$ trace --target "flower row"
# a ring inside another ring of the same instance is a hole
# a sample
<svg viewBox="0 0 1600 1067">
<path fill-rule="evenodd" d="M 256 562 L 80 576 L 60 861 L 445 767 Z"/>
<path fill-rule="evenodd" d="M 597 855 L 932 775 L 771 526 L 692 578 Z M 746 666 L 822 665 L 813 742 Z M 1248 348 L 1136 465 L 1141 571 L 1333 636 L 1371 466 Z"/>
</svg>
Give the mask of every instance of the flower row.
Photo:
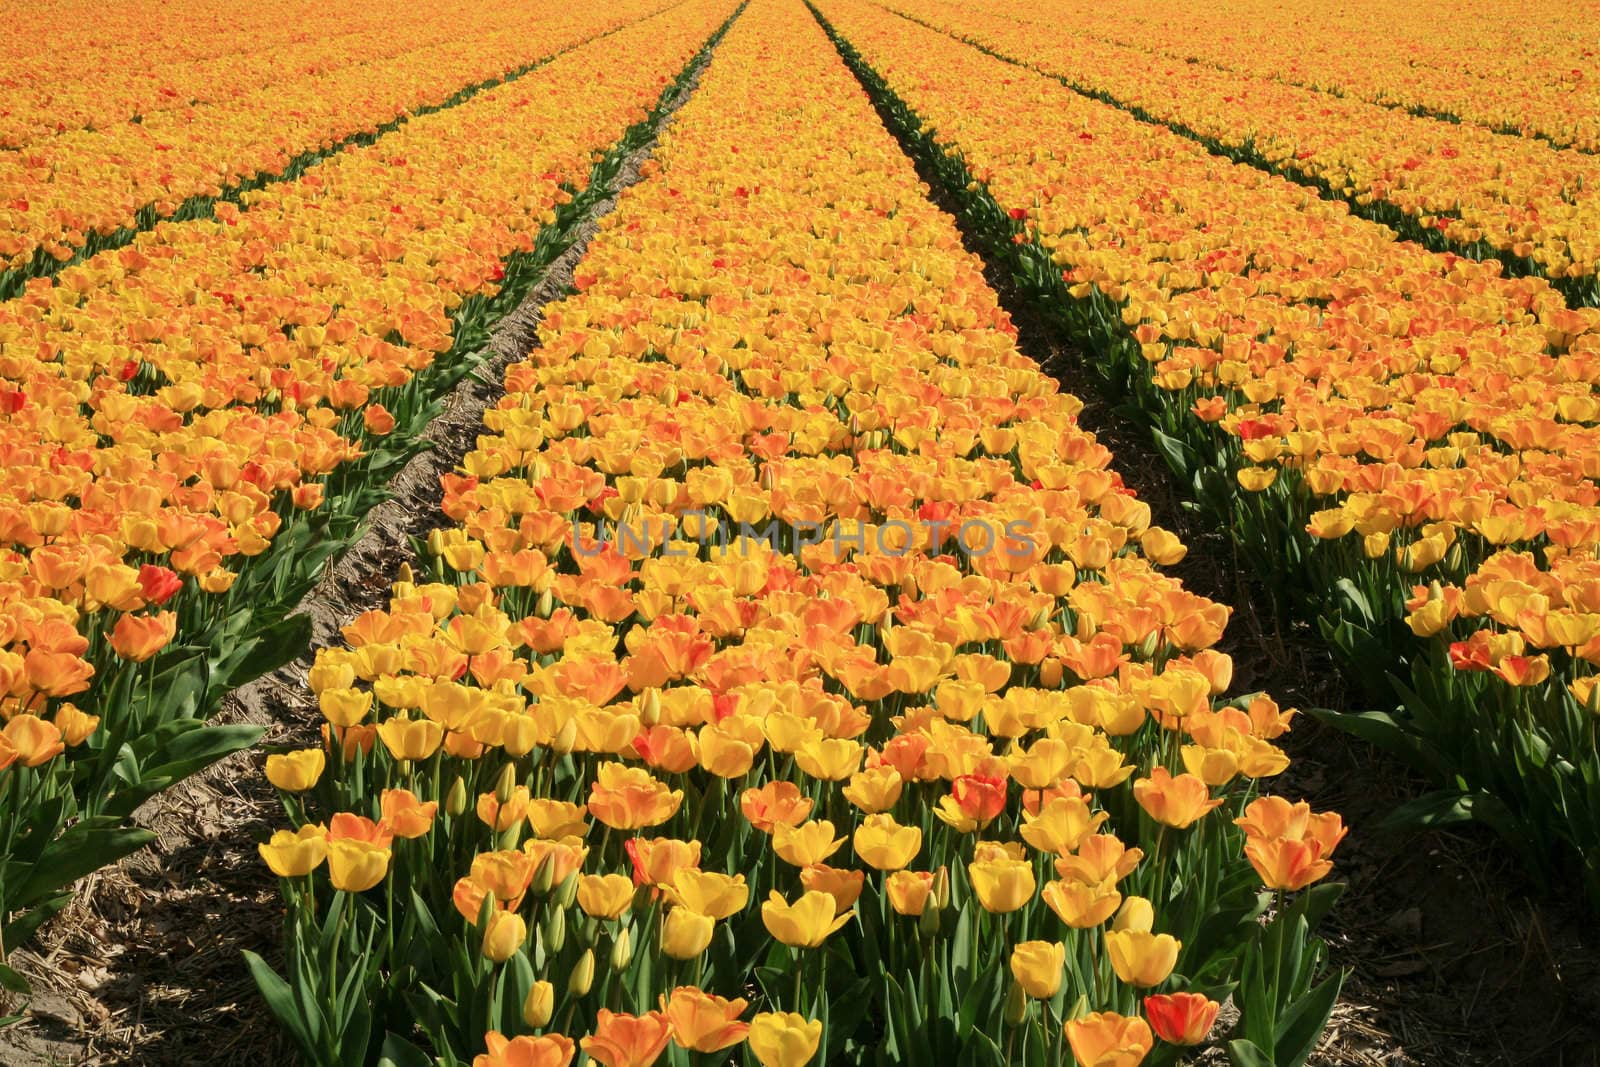
<svg viewBox="0 0 1600 1067">
<path fill-rule="evenodd" d="M 408 124 L 378 145 L 352 151 L 212 222 L 170 225 L 65 272 L 61 282 L 0 306 L 0 449 L 7 458 L 0 494 L 0 786 L 8 800 L 1 812 L 0 915 L 6 947 L 24 941 L 73 877 L 138 846 L 142 838 L 117 823 L 146 797 L 255 737 L 253 727 L 198 728 L 223 690 L 299 654 L 308 626 L 284 617 L 383 489 L 368 480 L 405 458 L 448 382 L 470 370 L 500 296 L 522 293 L 564 239 L 575 197 L 586 204 L 599 159 L 613 169 L 643 134 L 674 74 L 727 13 L 725 4 L 695 0 L 571 52 L 529 76 Z"/>
<path fill-rule="evenodd" d="M 158 21 L 137 5 L 95 5 L 66 1 L 16 15 L 8 37 L 0 46 L 0 82 L 13 96 L 0 122 L 0 148 L 15 149 L 71 131 L 104 128 L 201 103 L 230 99 L 263 86 L 391 56 L 441 38 L 451 18 L 471 17 L 462 3 L 396 20 L 378 4 L 356 4 L 331 12 L 300 0 L 288 0 L 229 10 L 211 0 L 188 0 L 172 18 Z M 91 51 L 96 62 L 83 61 Z"/>
<path fill-rule="evenodd" d="M 1537 137 L 1585 152 L 1600 151 L 1600 87 L 1592 77 L 1593 41 L 1564 0 L 1540 0 L 1512 5 L 1500 0 L 1468 0 L 1462 3 L 1396 6 L 1370 0 L 1332 7 L 1303 2 L 1285 6 L 1265 0 L 1232 0 L 1208 6 L 1173 0 L 1110 8 L 1077 0 L 1048 0 L 1043 4 L 1016 1 L 1009 8 L 1019 14 L 1041 14 L 1058 26 L 1069 23 L 1101 39 L 1252 76 L 1276 79 L 1339 97 L 1362 99 L 1398 110 L 1412 110 L 1504 132 Z"/>
<path fill-rule="evenodd" d="M 261 848 L 288 902 L 286 975 L 253 965 L 270 1002 L 313 1062 L 423 1045 L 442 1062 L 568 1064 L 580 1049 L 596 1064 L 643 1067 L 665 1054 L 745 1049 L 757 1062 L 1051 1063 L 1128 1064 L 1206 1041 L 1228 990 L 1243 1010 L 1232 1037 L 1285 1064 L 1309 1054 L 1338 990 L 1309 931 L 1337 893 L 1321 881 L 1344 830 L 1338 817 L 1256 791 L 1289 762 L 1276 743 L 1294 716 L 1260 693 L 1227 700 L 1232 662 L 1215 648 L 1229 613 L 1159 570 L 1185 551 L 1109 469 L 1110 453 L 1076 422 L 1081 405 L 1025 358 L 992 290 L 820 28 L 797 0 L 753 0 L 576 268 L 576 294 L 547 308 L 537 349 L 505 374 L 506 393 L 444 492 L 449 525 L 429 538 L 424 577 L 405 568 L 386 608 L 354 618 L 311 670 L 323 744 L 267 757 L 290 823 Z"/>
<path fill-rule="evenodd" d="M 824 0 L 819 7 L 894 95 L 908 125 L 945 163 L 954 192 L 1000 219 L 994 240 L 1070 332 L 1141 396 L 1167 457 L 1246 549 L 1280 577 L 1351 664 L 1381 664 L 1411 677 L 1395 690 L 1380 675 L 1369 698 L 1405 704 L 1402 716 L 1346 716 L 1341 723 L 1398 750 L 1452 789 L 1427 804 L 1492 820 L 1543 870 L 1560 844 L 1600 892 L 1600 795 L 1590 712 L 1600 613 L 1589 592 L 1600 533 L 1595 460 L 1600 311 L 1568 309 L 1543 280 L 1499 278 L 1496 267 L 1424 251 L 1278 178 L 1215 158 L 1186 140 L 860 0 Z"/>
<path fill-rule="evenodd" d="M 229 93 L 216 88 L 218 72 L 199 67 L 192 77 L 211 88 L 211 99 L 84 129 L 72 129 L 0 156 L 0 266 L 19 278 L 45 276 L 79 255 L 104 247 L 109 240 L 178 214 L 197 200 L 205 202 L 270 177 L 291 173 L 355 135 L 372 134 L 421 108 L 437 107 L 482 82 L 500 79 L 561 51 L 665 7 L 663 0 L 632 0 L 604 13 L 551 5 L 528 29 L 526 13 L 476 7 L 441 20 L 419 18 L 413 33 L 402 27 L 394 36 L 406 46 L 395 50 L 386 33 L 374 41 L 383 48 L 362 61 L 324 71 L 274 62 L 276 78 Z M 202 91 L 198 86 L 169 87 L 184 99 Z M 62 101 L 47 96 L 40 106 L 57 115 Z"/>
<path fill-rule="evenodd" d="M 1576 303 L 1600 303 L 1594 279 L 1600 264 L 1600 158 L 1474 127 L 1416 116 L 1354 98 L 1338 97 L 1282 81 L 1160 56 L 1072 31 L 1064 37 L 1048 12 L 1002 1 L 976 8 L 940 0 L 891 0 L 889 8 L 939 28 L 1157 121 L 1186 131 L 1220 152 L 1306 182 L 1416 236 L 1443 237 L 1455 247 L 1500 257 L 1565 289 Z"/>
</svg>

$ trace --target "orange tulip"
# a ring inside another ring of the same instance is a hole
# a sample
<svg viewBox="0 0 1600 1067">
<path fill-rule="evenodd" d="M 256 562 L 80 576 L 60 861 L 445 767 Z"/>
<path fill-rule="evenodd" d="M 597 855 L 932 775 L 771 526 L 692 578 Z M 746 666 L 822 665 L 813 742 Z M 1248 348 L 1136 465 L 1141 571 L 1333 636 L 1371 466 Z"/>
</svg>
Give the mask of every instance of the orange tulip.
<svg viewBox="0 0 1600 1067">
<path fill-rule="evenodd" d="M 674 1042 L 686 1049 L 704 1053 L 716 1052 L 743 1041 L 750 1026 L 737 1020 L 748 1004 L 744 999 L 729 1000 L 707 993 L 694 986 L 679 986 L 669 996 L 661 996 L 662 1012 L 670 1023 Z"/>
<path fill-rule="evenodd" d="M 661 1012 L 653 1011 L 641 1016 L 619 1014 L 603 1008 L 599 1010 L 593 1033 L 581 1039 L 580 1046 L 592 1059 L 606 1067 L 649 1067 L 656 1062 L 671 1040 L 671 1024 Z"/>
</svg>

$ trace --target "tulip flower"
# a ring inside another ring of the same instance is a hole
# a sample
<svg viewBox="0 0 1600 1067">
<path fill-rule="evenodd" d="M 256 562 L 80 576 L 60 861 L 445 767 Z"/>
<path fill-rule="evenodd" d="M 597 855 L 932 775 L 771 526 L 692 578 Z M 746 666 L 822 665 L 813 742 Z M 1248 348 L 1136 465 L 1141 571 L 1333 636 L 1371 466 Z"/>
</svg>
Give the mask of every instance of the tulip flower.
<svg viewBox="0 0 1600 1067">
<path fill-rule="evenodd" d="M 968 874 L 975 894 L 984 910 L 993 913 L 1008 913 L 1020 909 L 1032 899 L 1036 888 L 1036 882 L 1031 864 L 1023 860 L 996 859 L 969 863 Z"/>
<path fill-rule="evenodd" d="M 593 1033 L 579 1041 L 581 1048 L 590 1058 L 606 1067 L 649 1067 L 656 1062 L 671 1040 L 671 1024 L 661 1012 L 653 1011 L 641 1016 L 618 1014 L 602 1008 L 598 1013 Z"/>
<path fill-rule="evenodd" d="M 760 831 L 771 834 L 777 824 L 796 826 L 805 821 L 812 807 L 811 799 L 802 795 L 795 784 L 785 781 L 772 781 L 759 788 L 746 790 L 741 796 L 741 809 L 746 818 Z"/>
<path fill-rule="evenodd" d="M 1027 995 L 1035 999 L 1050 999 L 1061 987 L 1065 961 L 1065 946 L 1059 942 L 1028 941 L 1018 943 L 1013 947 L 1010 959 L 1010 969 L 1015 979 Z"/>
<path fill-rule="evenodd" d="M 554 1006 L 554 988 L 551 982 L 544 980 L 535 980 L 530 987 L 522 1008 L 522 1018 L 527 1025 L 535 1029 L 541 1029 L 548 1025 L 553 1014 Z"/>
<path fill-rule="evenodd" d="M 690 868 L 682 868 L 675 872 L 672 882 L 662 887 L 668 897 L 674 904 L 716 919 L 724 919 L 744 909 L 749 899 L 749 891 L 743 875 L 732 876 Z"/>
<path fill-rule="evenodd" d="M 775 889 L 761 908 L 763 923 L 771 935 L 787 945 L 814 949 L 820 947 L 831 934 L 843 926 L 850 918 L 850 913 L 838 914 L 835 899 L 829 894 L 817 891 L 804 892 L 792 906 Z"/>
<path fill-rule="evenodd" d="M 1166 934 L 1155 934 L 1145 930 L 1113 930 L 1104 933 L 1108 954 L 1115 972 L 1124 983 L 1141 987 L 1157 986 L 1166 979 L 1175 966 L 1181 942 Z"/>
<path fill-rule="evenodd" d="M 122 615 L 116 623 L 110 636 L 111 647 L 122 658 L 131 662 L 144 662 L 168 645 L 176 634 L 177 616 L 171 612 L 162 612 L 155 615 Z"/>
<path fill-rule="evenodd" d="M 397 837 L 412 839 L 422 836 L 431 829 L 438 807 L 437 801 L 422 802 L 408 789 L 384 789 L 380 795 L 380 808 L 382 815 L 382 823 L 390 828 Z"/>
<path fill-rule="evenodd" d="M 823 1027 L 820 1021 L 806 1019 L 797 1013 L 760 1013 L 752 1019 L 747 1038 L 749 1048 L 763 1067 L 803 1067 L 810 1062 L 820 1045 Z"/>
<path fill-rule="evenodd" d="M 1145 1013 L 1156 1036 L 1170 1044 L 1183 1045 L 1198 1045 L 1206 1040 L 1220 1010 L 1219 1004 L 1202 995 L 1194 993 L 1148 995 L 1144 1000 Z"/>
<path fill-rule="evenodd" d="M 817 864 L 801 869 L 800 880 L 804 890 L 821 892 L 834 897 L 836 911 L 842 914 L 853 908 L 860 896 L 865 884 L 865 872 L 858 870 L 848 870 Z"/>
<path fill-rule="evenodd" d="M 269 842 L 257 846 L 259 853 L 272 871 L 280 877 L 297 877 L 306 875 L 322 863 L 328 854 L 327 831 L 324 826 L 308 824 L 296 831 L 280 830 L 275 832 Z"/>
<path fill-rule="evenodd" d="M 1153 1047 L 1154 1041 L 1150 1028 L 1143 1019 L 1125 1017 L 1112 1012 L 1101 1012 L 1087 1015 L 1065 1023 L 1065 1032 L 1074 1056 L 1081 1067 L 1137 1067 Z"/>
<path fill-rule="evenodd" d="M 577 902 L 586 915 L 609 920 L 618 919 L 631 908 L 634 896 L 634 887 L 631 880 L 625 875 L 608 874 L 604 875 L 582 875 L 578 883 Z"/>
<path fill-rule="evenodd" d="M 660 825 L 672 817 L 683 800 L 683 790 L 670 790 L 641 768 L 628 767 L 618 762 L 601 765 L 591 786 L 588 808 L 593 816 L 609 827 L 626 830 Z"/>
<path fill-rule="evenodd" d="M 378 737 L 394 759 L 417 762 L 428 759 L 437 751 L 443 740 L 444 732 L 440 725 L 429 720 L 410 720 L 396 717 L 386 720 L 377 726 Z"/>
<path fill-rule="evenodd" d="M 1190 774 L 1173 776 L 1163 767 L 1157 766 L 1148 778 L 1135 781 L 1133 787 L 1135 799 L 1150 817 L 1159 823 L 1179 829 L 1185 829 L 1201 817 L 1223 803 L 1221 798 L 1211 798 L 1208 788 L 1202 780 Z"/>
<path fill-rule="evenodd" d="M 3 762 L 20 761 L 25 767 L 38 767 L 62 753 L 66 746 L 62 732 L 57 725 L 30 714 L 18 714 L 6 723 L 0 734 L 4 738 L 5 748 L 0 751 L 9 752 L 9 758 Z"/>
<path fill-rule="evenodd" d="M 672 958 L 682 960 L 694 959 L 703 953 L 709 945 L 715 928 L 715 919 L 684 907 L 675 907 L 668 911 L 663 920 L 660 943 L 662 951 Z"/>
<path fill-rule="evenodd" d="M 325 753 L 320 749 L 301 749 L 293 752 L 269 755 L 266 760 L 265 771 L 267 778 L 275 787 L 286 792 L 302 792 L 314 786 L 321 775 L 325 765 Z"/>
<path fill-rule="evenodd" d="M 350 892 L 362 892 L 375 886 L 387 874 L 391 855 L 390 849 L 364 840 L 330 838 L 327 845 L 327 857 L 332 885 L 335 889 Z"/>
<path fill-rule="evenodd" d="M 728 1000 L 705 992 L 696 987 L 680 985 L 669 996 L 661 996 L 661 1010 L 671 1025 L 673 1040 L 684 1049 L 705 1053 L 716 1052 L 743 1041 L 750 1028 L 748 1024 L 737 1020 L 748 1005 L 744 999 Z"/>
<path fill-rule="evenodd" d="M 572 1040 L 562 1035 L 520 1036 L 508 1039 L 496 1031 L 490 1031 L 484 1036 L 488 1052 L 475 1056 L 471 1067 L 569 1067 L 576 1050 Z"/>
<path fill-rule="evenodd" d="M 893 871 L 906 867 L 921 849 L 922 833 L 919 827 L 902 827 L 889 815 L 877 814 L 868 816 L 855 832 L 853 838 L 854 850 L 861 860 L 875 869 Z"/>
<path fill-rule="evenodd" d="M 934 882 L 933 872 L 911 871 L 900 870 L 891 874 L 886 878 L 885 888 L 892 908 L 898 915 L 921 916 L 926 907 Z"/>
<path fill-rule="evenodd" d="M 496 910 L 491 913 L 482 938 L 482 953 L 485 958 L 497 963 L 507 961 L 527 940 L 527 926 L 521 916 L 514 912 Z"/>
<path fill-rule="evenodd" d="M 834 836 L 835 830 L 832 822 L 825 820 L 804 823 L 796 827 L 780 824 L 774 827 L 772 839 L 774 849 L 780 857 L 792 865 L 802 867 L 823 862 L 844 844 L 845 838 Z"/>
</svg>

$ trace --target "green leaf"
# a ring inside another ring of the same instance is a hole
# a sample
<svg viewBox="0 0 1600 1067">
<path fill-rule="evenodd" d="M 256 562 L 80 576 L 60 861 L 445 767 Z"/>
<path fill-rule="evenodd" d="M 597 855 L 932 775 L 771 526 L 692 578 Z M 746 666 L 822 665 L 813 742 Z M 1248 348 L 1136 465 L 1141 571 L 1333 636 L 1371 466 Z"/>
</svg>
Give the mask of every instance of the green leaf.
<svg viewBox="0 0 1600 1067">
<path fill-rule="evenodd" d="M 26 995 L 31 992 L 31 987 L 24 977 L 15 970 L 0 962 L 0 988 L 17 994 Z"/>
<path fill-rule="evenodd" d="M 310 616 L 301 614 L 285 617 L 259 629 L 227 647 L 226 652 L 213 656 L 212 665 L 217 676 L 217 684 L 224 689 L 236 688 L 294 660 L 309 649 L 313 632 L 313 622 Z"/>
<path fill-rule="evenodd" d="M 241 724 L 217 726 L 207 726 L 190 719 L 163 724 L 173 730 L 162 730 L 159 750 L 148 752 L 142 759 L 128 760 L 124 759 L 135 746 L 147 741 L 149 734 L 125 745 L 118 767 L 118 776 L 128 783 L 126 787 L 117 789 L 101 808 L 104 813 L 118 817 L 129 816 L 148 799 L 234 753 L 249 747 L 264 733 L 264 727 Z M 151 765 L 154 759 L 163 762 Z"/>
<path fill-rule="evenodd" d="M 433 1067 L 433 1059 L 411 1042 L 391 1032 L 386 1032 L 379 1054 L 378 1067 Z"/>
<path fill-rule="evenodd" d="M 249 970 L 258 988 L 273 1014 L 308 1053 L 315 1052 L 308 1038 L 294 992 L 286 981 L 280 976 L 256 953 L 246 950 L 242 953 Z"/>
<path fill-rule="evenodd" d="M 1345 976 L 1341 970 L 1331 976 L 1287 1008 L 1279 1022 L 1279 1035 L 1275 1052 L 1275 1063 L 1281 1067 L 1301 1067 L 1313 1051 L 1335 1004 Z"/>
<path fill-rule="evenodd" d="M 10 921 L 0 925 L 0 939 L 9 946 L 16 947 L 27 943 L 39 926 L 62 909 L 71 898 L 70 893 L 63 891 L 45 899 L 30 910 L 23 911 Z"/>
<path fill-rule="evenodd" d="M 1271 1057 L 1251 1041 L 1244 1039 L 1230 1041 L 1227 1048 L 1230 1063 L 1238 1067 L 1276 1067 Z"/>
<path fill-rule="evenodd" d="M 1152 426 L 1150 431 L 1154 445 L 1178 478 L 1187 482 L 1197 465 L 1193 450 L 1181 441 L 1166 434 Z"/>
<path fill-rule="evenodd" d="M 156 834 L 146 829 L 95 825 L 85 822 L 70 827 L 43 850 L 30 875 L 8 893 L 8 906 L 14 908 L 27 907 L 38 900 L 70 885 L 82 876 L 115 862 L 156 839 Z"/>
<path fill-rule="evenodd" d="M 1456 790 L 1436 790 L 1398 806 L 1379 823 L 1379 829 L 1387 831 L 1411 831 L 1452 826 L 1470 822 L 1473 818 L 1473 795 Z"/>
<path fill-rule="evenodd" d="M 1387 713 L 1379 711 L 1345 712 L 1324 708 L 1312 708 L 1308 711 L 1319 721 L 1366 741 L 1374 746 L 1415 766 L 1420 762 L 1415 737 Z"/>
<path fill-rule="evenodd" d="M 1334 582 L 1334 588 L 1341 596 L 1344 603 L 1357 612 L 1365 626 L 1370 629 L 1374 624 L 1375 617 L 1369 601 L 1366 597 L 1349 578 L 1340 578 Z"/>
</svg>

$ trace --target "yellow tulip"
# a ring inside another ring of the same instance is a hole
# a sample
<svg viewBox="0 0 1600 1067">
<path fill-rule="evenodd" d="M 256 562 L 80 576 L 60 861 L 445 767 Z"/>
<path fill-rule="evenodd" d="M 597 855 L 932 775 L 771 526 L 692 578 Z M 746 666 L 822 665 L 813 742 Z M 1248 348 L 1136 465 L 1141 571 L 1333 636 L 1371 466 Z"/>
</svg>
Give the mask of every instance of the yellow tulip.
<svg viewBox="0 0 1600 1067">
<path fill-rule="evenodd" d="M 836 915 L 836 900 L 832 895 L 818 891 L 804 892 L 792 906 L 775 889 L 761 908 L 763 922 L 770 934 L 785 944 L 794 947 L 819 948 L 830 935 L 849 921 L 850 913 Z"/>
</svg>

